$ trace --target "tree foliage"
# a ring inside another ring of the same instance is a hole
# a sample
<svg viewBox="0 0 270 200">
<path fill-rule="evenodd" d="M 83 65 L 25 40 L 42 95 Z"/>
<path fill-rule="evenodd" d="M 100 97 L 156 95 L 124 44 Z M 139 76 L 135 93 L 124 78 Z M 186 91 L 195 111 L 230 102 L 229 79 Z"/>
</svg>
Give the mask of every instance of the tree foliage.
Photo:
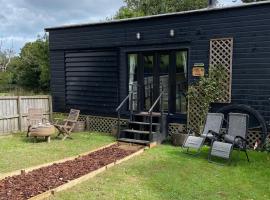
<svg viewBox="0 0 270 200">
<path fill-rule="evenodd" d="M 13 58 L 9 66 L 8 71 L 12 73 L 12 77 L 13 83 L 24 88 L 36 91 L 48 91 L 50 82 L 49 65 L 49 52 L 48 37 L 45 35 L 44 37 L 40 37 L 34 42 L 30 42 L 25 44 L 20 53 L 19 56 Z"/>
<path fill-rule="evenodd" d="M 157 0 L 124 0 L 124 1 L 126 5 L 120 8 L 115 17 L 116 19 L 120 19 L 127 18 L 143 16 L 160 14 L 190 10 L 202 8 L 206 7 L 208 3 L 208 0 L 161 0 L 163 1 Z"/>
<path fill-rule="evenodd" d="M 151 15 L 154 15 L 167 13 L 184 11 L 205 8 L 208 6 L 208 0 L 124 0 L 125 6 L 121 7 L 116 14 L 114 18 L 116 19 L 120 19 L 136 17 Z M 255 0 L 243 0 L 243 2 L 248 3 L 255 2 Z M 256 0 L 259 1 L 264 1 L 262 0 Z"/>
</svg>

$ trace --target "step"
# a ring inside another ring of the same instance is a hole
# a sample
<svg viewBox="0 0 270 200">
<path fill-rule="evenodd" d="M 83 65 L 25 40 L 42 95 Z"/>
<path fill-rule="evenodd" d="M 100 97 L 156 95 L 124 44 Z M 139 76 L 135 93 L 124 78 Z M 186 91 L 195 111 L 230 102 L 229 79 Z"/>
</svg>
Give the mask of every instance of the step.
<svg viewBox="0 0 270 200">
<path fill-rule="evenodd" d="M 121 132 L 126 132 L 140 134 L 149 134 L 149 131 L 144 131 L 129 129 L 123 129 L 125 130 L 121 130 Z M 157 132 L 152 132 L 152 134 L 155 134 Z"/>
<path fill-rule="evenodd" d="M 150 123 L 146 122 L 130 121 L 129 120 L 129 124 L 133 124 L 142 125 L 150 125 Z M 152 126 L 160 126 L 160 124 L 158 123 L 152 123 Z"/>
<path fill-rule="evenodd" d="M 123 142 L 134 143 L 138 144 L 142 144 L 146 145 L 150 143 L 149 141 L 143 140 L 130 139 L 126 138 L 119 138 L 118 141 Z"/>
<path fill-rule="evenodd" d="M 138 116 L 150 116 L 150 113 L 146 112 L 141 112 L 134 115 Z M 155 117 L 161 117 L 161 113 L 157 112 L 152 112 L 152 116 Z"/>
</svg>

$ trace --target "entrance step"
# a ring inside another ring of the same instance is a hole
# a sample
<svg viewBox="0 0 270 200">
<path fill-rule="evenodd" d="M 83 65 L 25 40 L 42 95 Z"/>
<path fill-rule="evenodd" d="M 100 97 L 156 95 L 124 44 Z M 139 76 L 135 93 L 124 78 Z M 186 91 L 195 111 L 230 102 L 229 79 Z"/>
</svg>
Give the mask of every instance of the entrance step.
<svg viewBox="0 0 270 200">
<path fill-rule="evenodd" d="M 123 138 L 119 138 L 118 141 L 123 142 L 131 143 L 140 144 L 146 145 L 150 144 L 150 142 L 145 140 L 139 140 L 133 139 Z"/>
<path fill-rule="evenodd" d="M 126 130 L 122 130 L 122 132 L 134 133 L 139 134 L 150 134 L 150 132 L 149 131 L 145 131 L 130 129 L 124 129 Z M 152 132 L 154 134 L 157 132 Z"/>
<path fill-rule="evenodd" d="M 142 112 L 135 114 L 135 116 L 150 116 L 150 113 L 146 112 Z M 161 117 L 161 113 L 157 112 L 152 112 L 152 116 L 155 117 Z"/>
<path fill-rule="evenodd" d="M 151 124 L 148 122 L 143 122 L 133 121 L 129 121 L 128 125 L 128 129 L 136 130 L 145 131 L 149 132 L 150 130 Z M 160 130 L 160 124 L 158 123 L 152 123 L 152 132 L 159 132 Z"/>
<path fill-rule="evenodd" d="M 141 125 L 145 125 L 146 126 L 151 124 L 147 122 L 130 121 L 129 120 L 129 124 L 134 124 Z M 152 123 L 152 126 L 160 126 L 160 124 L 158 123 Z"/>
</svg>

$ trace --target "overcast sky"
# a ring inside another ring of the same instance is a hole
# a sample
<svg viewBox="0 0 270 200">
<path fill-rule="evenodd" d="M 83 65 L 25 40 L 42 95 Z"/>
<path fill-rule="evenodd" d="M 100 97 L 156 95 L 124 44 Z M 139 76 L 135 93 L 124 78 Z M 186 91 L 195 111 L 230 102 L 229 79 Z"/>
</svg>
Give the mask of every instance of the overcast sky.
<svg viewBox="0 0 270 200">
<path fill-rule="evenodd" d="M 25 42 L 35 40 L 38 34 L 43 34 L 44 28 L 54 26 L 78 23 L 85 23 L 104 20 L 107 17 L 113 16 L 115 13 L 123 4 L 123 0 L 0 0 L 1 11 L 0 14 L 0 39 L 4 41 L 5 47 L 10 47 L 13 40 L 13 46 L 17 54 Z"/>
<path fill-rule="evenodd" d="M 0 12 L 0 40 L 4 42 L 4 47 L 9 48 L 13 45 L 14 50 L 19 53 L 20 49 L 26 42 L 35 40 L 38 34 L 42 35 L 44 28 L 48 27 L 78 23 L 86 23 L 100 21 L 112 16 L 116 13 L 116 12 L 123 4 L 123 0 L 0 0 L 1 11 Z M 241 0 L 219 0 L 225 5 L 234 1 L 238 2 Z"/>
</svg>

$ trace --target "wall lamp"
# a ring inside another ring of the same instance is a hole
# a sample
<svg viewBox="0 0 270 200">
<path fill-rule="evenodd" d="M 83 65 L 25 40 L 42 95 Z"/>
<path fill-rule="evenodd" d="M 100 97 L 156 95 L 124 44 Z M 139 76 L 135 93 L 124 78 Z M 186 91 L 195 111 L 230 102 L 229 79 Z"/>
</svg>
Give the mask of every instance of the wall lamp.
<svg viewBox="0 0 270 200">
<path fill-rule="evenodd" d="M 141 38 L 141 33 L 139 31 L 136 35 L 136 37 L 139 41 Z"/>
<path fill-rule="evenodd" d="M 170 37 L 172 37 L 172 39 L 175 35 L 175 31 L 176 30 L 172 29 L 170 31 Z"/>
</svg>

